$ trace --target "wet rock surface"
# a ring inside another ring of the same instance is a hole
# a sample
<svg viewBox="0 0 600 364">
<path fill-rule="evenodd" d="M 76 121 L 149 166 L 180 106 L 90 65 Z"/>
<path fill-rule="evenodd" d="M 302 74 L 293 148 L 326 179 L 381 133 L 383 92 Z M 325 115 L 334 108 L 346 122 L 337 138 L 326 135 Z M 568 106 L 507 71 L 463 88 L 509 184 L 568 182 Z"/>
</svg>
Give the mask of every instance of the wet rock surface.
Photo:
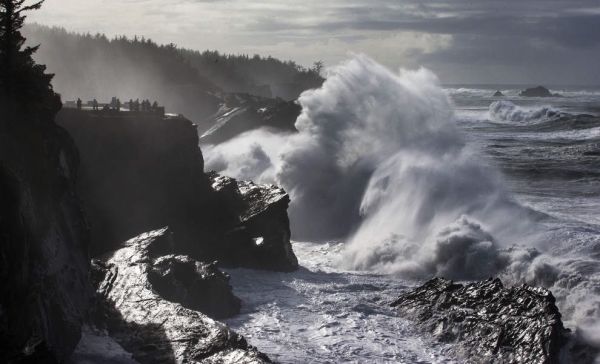
<svg viewBox="0 0 600 364">
<path fill-rule="evenodd" d="M 132 359 L 142 364 L 153 363 L 270 363 L 269 358 L 248 344 L 245 339 L 222 324 L 197 311 L 185 307 L 197 304 L 194 299 L 213 295 L 222 296 L 226 278 L 212 267 L 193 261 L 186 257 L 170 255 L 173 245 L 172 234 L 166 228 L 143 234 L 126 242 L 121 249 L 107 254 L 93 262 L 93 279 L 98 297 L 94 315 L 98 326 L 105 326 L 111 338 L 132 355 Z M 238 299 L 220 305 L 239 305 Z M 168 282 L 176 287 L 160 287 Z M 187 302 L 179 304 L 177 300 Z M 201 287 L 207 290 L 200 292 Z"/>
<path fill-rule="evenodd" d="M 434 278 L 423 285 L 399 297 L 391 306 L 396 307 L 399 315 L 415 322 L 420 330 L 430 334 L 439 341 L 453 344 L 448 353 L 470 363 L 558 363 L 560 349 L 566 342 L 570 331 L 563 327 L 561 317 L 551 292 L 543 288 L 533 287 L 523 284 L 519 286 L 505 288 L 499 279 L 495 279 L 463 285 L 441 278 Z"/>
<path fill-rule="evenodd" d="M 244 132 L 263 127 L 268 127 L 275 131 L 284 132 L 296 132 L 295 122 L 301 111 L 301 107 L 294 101 L 285 101 L 281 99 L 272 99 L 246 94 L 232 94 L 223 93 L 217 94 L 222 101 L 219 111 L 203 122 L 209 127 L 200 138 L 200 142 L 204 144 L 217 144 L 230 139 Z"/>
<path fill-rule="evenodd" d="M 222 240 L 223 247 L 222 252 L 227 256 L 222 256 L 223 261 L 233 266 L 242 266 L 251 268 L 281 271 L 293 271 L 298 269 L 298 261 L 291 247 L 289 221 L 286 211 L 290 201 L 289 195 L 282 189 L 272 185 L 257 185 L 249 181 L 240 181 L 213 173 L 209 173 L 211 185 L 223 206 L 229 206 L 227 213 L 228 225 L 224 227 L 226 232 Z"/>
<path fill-rule="evenodd" d="M 214 319 L 229 318 L 239 313 L 241 306 L 241 300 L 232 294 L 232 288 L 229 284 L 230 277 L 216 267 L 216 263 L 208 264 L 198 262 L 186 256 L 167 255 L 159 258 L 154 261 L 148 274 L 148 279 L 155 291 L 164 298 L 172 302 L 180 303 L 184 307 L 201 312 Z"/>
<path fill-rule="evenodd" d="M 505 96 L 501 91 L 497 90 L 493 95 L 493 97 L 503 97 Z"/>
<path fill-rule="evenodd" d="M 88 226 L 75 190 L 79 157 L 73 141 L 65 131 L 49 121 L 44 127 L 33 130 L 20 129 L 9 132 L 0 129 L 0 363 L 58 363 L 66 359 L 74 350 L 81 335 L 81 327 L 86 312 L 91 303 L 93 292 L 89 279 L 89 262 L 88 255 L 89 233 Z"/>
</svg>

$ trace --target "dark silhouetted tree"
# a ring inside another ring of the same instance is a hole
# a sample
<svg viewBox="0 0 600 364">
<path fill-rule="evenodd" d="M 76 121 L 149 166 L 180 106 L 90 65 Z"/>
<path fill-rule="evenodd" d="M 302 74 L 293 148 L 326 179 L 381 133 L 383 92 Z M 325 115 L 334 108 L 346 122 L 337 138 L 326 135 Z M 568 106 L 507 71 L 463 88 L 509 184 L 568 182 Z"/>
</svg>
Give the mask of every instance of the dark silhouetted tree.
<svg viewBox="0 0 600 364">
<path fill-rule="evenodd" d="M 10 115 L 15 114 L 31 116 L 26 120 L 34 123 L 53 115 L 61 108 L 60 96 L 53 91 L 51 83 L 54 74 L 45 74 L 46 67 L 35 63 L 31 55 L 40 47 L 24 47 L 25 40 L 20 31 L 25 19 L 24 12 L 39 9 L 45 0 L 41 0 L 30 5 L 25 5 L 25 0 L 0 0 L 0 97 L 4 113 Z"/>
<path fill-rule="evenodd" d="M 314 72 L 315 72 L 320 76 L 322 71 L 324 67 L 324 63 L 323 62 L 319 60 L 319 61 L 314 62 L 313 67 Z"/>
</svg>

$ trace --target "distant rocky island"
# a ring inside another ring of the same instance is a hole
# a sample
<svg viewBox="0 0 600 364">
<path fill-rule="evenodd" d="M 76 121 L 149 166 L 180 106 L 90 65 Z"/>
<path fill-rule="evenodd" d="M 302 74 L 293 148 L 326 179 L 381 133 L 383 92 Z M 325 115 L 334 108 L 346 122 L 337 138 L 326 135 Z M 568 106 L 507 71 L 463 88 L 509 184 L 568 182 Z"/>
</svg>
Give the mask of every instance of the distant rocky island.
<svg viewBox="0 0 600 364">
<path fill-rule="evenodd" d="M 493 96 L 496 97 L 501 97 L 506 96 L 499 90 L 497 90 L 494 94 Z"/>
<path fill-rule="evenodd" d="M 542 86 L 538 86 L 533 88 L 528 88 L 524 90 L 519 93 L 519 96 L 528 97 L 561 97 L 563 96 L 557 93 L 552 94 L 548 89 Z"/>
</svg>

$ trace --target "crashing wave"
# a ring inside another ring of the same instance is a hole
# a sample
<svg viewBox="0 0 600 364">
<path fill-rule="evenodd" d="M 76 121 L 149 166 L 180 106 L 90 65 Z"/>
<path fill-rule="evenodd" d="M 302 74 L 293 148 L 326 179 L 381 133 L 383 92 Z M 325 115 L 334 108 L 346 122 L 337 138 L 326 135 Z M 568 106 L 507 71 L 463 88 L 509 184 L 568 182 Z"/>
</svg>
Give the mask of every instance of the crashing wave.
<svg viewBox="0 0 600 364">
<path fill-rule="evenodd" d="M 535 120 L 556 115 L 558 114 L 558 111 L 549 106 L 545 106 L 538 108 L 528 110 L 520 107 L 509 101 L 494 101 L 489 108 L 489 115 L 492 120 L 501 121 L 510 121 L 519 122 Z"/>
</svg>

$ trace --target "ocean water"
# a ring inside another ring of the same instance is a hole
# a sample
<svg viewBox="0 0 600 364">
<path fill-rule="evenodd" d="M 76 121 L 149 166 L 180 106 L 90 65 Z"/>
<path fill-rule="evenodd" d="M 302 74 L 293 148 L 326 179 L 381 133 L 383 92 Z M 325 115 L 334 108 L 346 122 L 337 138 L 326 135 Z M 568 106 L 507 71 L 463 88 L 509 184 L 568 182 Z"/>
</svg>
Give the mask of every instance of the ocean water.
<svg viewBox="0 0 600 364">
<path fill-rule="evenodd" d="M 244 302 L 241 314 L 225 322 L 273 359 L 283 363 L 451 363 L 459 361 L 445 355 L 446 346 L 415 330 L 410 322 L 396 316 L 388 304 L 405 291 L 437 275 L 463 282 L 499 276 L 507 286 L 524 282 L 549 288 L 555 296 L 566 326 L 578 333 L 577 337 L 594 345 L 600 342 L 600 124 L 600 87 L 547 86 L 563 96 L 544 99 L 518 97 L 524 86 L 479 85 L 467 86 L 442 85 L 429 70 L 391 72 L 362 54 L 330 69 L 323 88 L 307 91 L 298 99 L 304 110 L 296 123 L 299 133 L 284 135 L 263 130 L 253 131 L 216 146 L 202 146 L 207 168 L 235 177 L 281 185 L 293 199 L 289 209 L 295 251 L 302 267 L 295 273 L 279 273 L 240 269 L 229 270 L 235 292 Z M 497 89 L 507 95 L 502 98 L 491 97 Z M 562 361 L 572 362 L 565 351 Z"/>
</svg>

